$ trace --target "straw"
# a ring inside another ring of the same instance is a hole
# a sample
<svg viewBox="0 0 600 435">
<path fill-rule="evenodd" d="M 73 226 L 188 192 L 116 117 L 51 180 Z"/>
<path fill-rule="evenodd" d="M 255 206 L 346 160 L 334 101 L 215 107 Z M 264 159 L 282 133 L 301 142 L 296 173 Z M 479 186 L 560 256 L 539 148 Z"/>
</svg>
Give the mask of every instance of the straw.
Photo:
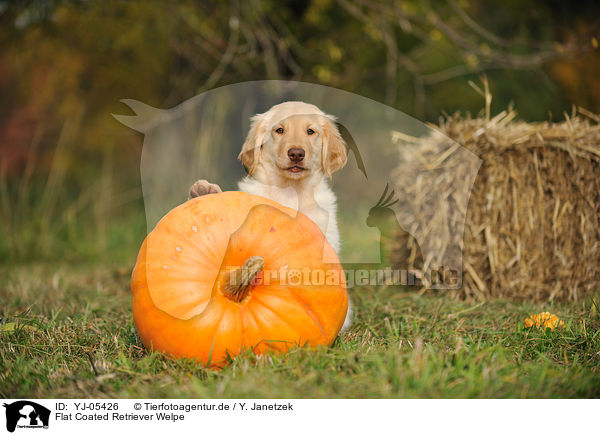
<svg viewBox="0 0 600 435">
<path fill-rule="evenodd" d="M 427 251 L 442 254 L 451 246 L 463 246 L 463 284 L 456 296 L 469 299 L 507 298 L 521 300 L 579 300 L 587 293 L 600 288 L 600 117 L 582 109 L 558 123 L 531 123 L 515 120 L 517 114 L 510 109 L 490 118 L 461 118 L 458 114 L 442 119 L 438 128 L 443 134 L 434 134 L 426 140 L 407 139 L 403 134 L 393 133 L 403 162 L 395 173 L 395 189 L 399 198 L 410 198 L 409 210 L 415 222 L 410 231 L 418 238 L 435 227 L 440 233 Z M 456 148 L 448 137 L 483 159 L 469 198 L 461 197 L 454 187 L 474 171 L 468 163 L 451 157 Z M 391 255 L 394 262 L 404 264 L 408 259 L 399 257 L 410 241 L 403 237 L 397 237 Z M 462 241 L 455 230 L 461 226 L 461 206 L 468 203 Z M 448 191 L 442 204 L 428 205 L 427 198 Z M 429 178 L 415 182 L 417 174 L 409 168 L 425 167 Z M 436 262 L 435 255 L 424 262 Z"/>
</svg>

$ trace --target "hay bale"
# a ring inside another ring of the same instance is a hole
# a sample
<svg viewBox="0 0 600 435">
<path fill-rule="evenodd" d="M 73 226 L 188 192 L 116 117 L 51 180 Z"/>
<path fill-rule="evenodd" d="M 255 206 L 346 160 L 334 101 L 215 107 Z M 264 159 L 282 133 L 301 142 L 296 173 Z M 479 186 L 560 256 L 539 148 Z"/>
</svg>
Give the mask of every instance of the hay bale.
<svg viewBox="0 0 600 435">
<path fill-rule="evenodd" d="M 585 113 L 592 121 L 576 114 L 560 123 L 528 123 L 514 120 L 516 114 L 508 109 L 492 119 L 463 119 L 456 115 L 442 120 L 438 130 L 481 158 L 482 162 L 469 198 L 455 198 L 455 193 L 448 195 L 443 204 L 433 207 L 423 199 L 440 190 L 449 191 L 474 169 L 459 159 L 452 159 L 453 143 L 441 134 L 411 141 L 401 135 L 398 144 L 402 162 L 395 175 L 396 191 L 405 199 L 411 198 L 409 214 L 417 218 L 411 231 L 417 238 L 427 230 L 423 223 L 440 224 L 449 231 L 436 239 L 433 251 L 442 255 L 447 246 L 462 246 L 463 276 L 462 288 L 455 294 L 467 298 L 484 299 L 492 297 L 534 300 L 577 300 L 587 293 L 600 288 L 600 128 L 597 115 Z M 464 217 L 459 208 L 468 199 L 463 240 L 452 240 Z M 406 240 L 398 238 L 391 256 L 396 263 L 406 261 L 393 253 L 405 251 Z M 436 166 L 446 169 L 438 173 L 429 169 Z M 416 182 L 419 172 L 429 178 Z M 428 171 L 424 171 L 423 162 L 427 162 Z"/>
</svg>

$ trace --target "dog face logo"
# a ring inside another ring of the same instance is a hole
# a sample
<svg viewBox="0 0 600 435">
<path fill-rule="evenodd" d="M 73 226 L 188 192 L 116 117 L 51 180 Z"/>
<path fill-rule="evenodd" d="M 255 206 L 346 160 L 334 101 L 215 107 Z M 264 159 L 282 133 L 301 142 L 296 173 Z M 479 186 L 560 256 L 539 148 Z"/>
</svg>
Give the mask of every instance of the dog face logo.
<svg viewBox="0 0 600 435">
<path fill-rule="evenodd" d="M 316 84 L 288 81 L 256 81 L 233 84 L 210 90 L 169 109 L 157 109 L 135 100 L 122 100 L 135 114 L 113 116 L 120 122 L 144 135 L 140 169 L 148 232 L 172 209 L 183 203 L 197 180 L 209 180 L 201 189 L 241 190 L 268 198 L 294 209 L 302 208 L 301 200 L 331 242 L 339 243 L 338 259 L 347 271 L 391 269 L 395 272 L 417 270 L 427 288 L 456 289 L 462 286 L 462 252 L 464 225 L 471 190 L 482 160 L 470 151 L 436 129 L 390 107 L 354 94 Z M 324 124 L 311 128 L 314 114 L 308 106 L 336 117 L 336 128 L 346 145 L 347 162 L 330 180 L 327 172 L 332 163 L 321 158 L 321 173 L 316 151 L 312 152 L 313 177 L 306 177 L 310 182 L 294 184 L 304 171 L 282 176 L 281 170 L 299 169 L 310 157 L 308 144 L 321 144 L 321 153 L 330 142 L 318 141 L 312 137 L 325 137 Z M 252 153 L 244 153 L 245 143 L 253 143 Z M 305 151 L 302 156 L 286 152 L 300 148 Z M 268 147 L 276 143 L 287 145 L 274 151 Z M 247 171 L 253 173 L 252 183 L 246 182 Z M 446 270 L 451 272 L 453 279 L 439 279 L 446 276 Z M 263 170 L 252 169 L 260 160 Z M 352 286 L 354 281 L 347 278 L 347 286 Z M 288 115 L 288 109 L 296 115 Z"/>
<path fill-rule="evenodd" d="M 50 415 L 51 411 L 43 406 L 31 401 L 22 400 L 8 404 L 2 404 L 6 409 L 6 427 L 9 432 L 14 432 L 16 428 L 48 428 Z"/>
</svg>

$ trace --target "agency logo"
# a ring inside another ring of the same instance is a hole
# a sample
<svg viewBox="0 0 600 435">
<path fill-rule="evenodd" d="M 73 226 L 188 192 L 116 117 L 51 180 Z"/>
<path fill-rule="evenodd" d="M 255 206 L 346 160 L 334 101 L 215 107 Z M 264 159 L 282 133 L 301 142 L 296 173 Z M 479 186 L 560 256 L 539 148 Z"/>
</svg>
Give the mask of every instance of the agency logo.
<svg viewBox="0 0 600 435">
<path fill-rule="evenodd" d="M 21 400 L 8 404 L 2 404 L 6 409 L 6 427 L 9 432 L 14 432 L 16 428 L 23 429 L 29 429 L 42 428 L 47 429 L 49 425 L 49 420 L 51 411 L 45 407 L 34 402 L 25 400 Z"/>
<path fill-rule="evenodd" d="M 346 287 L 369 285 L 414 286 L 436 289 L 459 289 L 462 285 L 462 257 L 464 226 L 471 190 L 482 161 L 478 156 L 438 130 L 391 107 L 346 91 L 311 83 L 266 80 L 232 84 L 207 91 L 168 109 L 158 109 L 135 100 L 121 100 L 133 111 L 133 115 L 114 115 L 117 120 L 144 135 L 140 169 L 148 232 L 170 211 L 192 197 L 223 191 L 242 191 L 271 199 L 289 208 L 302 211 L 317 224 L 335 251 L 346 273 Z M 169 258 L 177 261 L 183 253 L 177 251 Z M 158 246 L 156 252 L 164 252 L 164 247 Z"/>
</svg>

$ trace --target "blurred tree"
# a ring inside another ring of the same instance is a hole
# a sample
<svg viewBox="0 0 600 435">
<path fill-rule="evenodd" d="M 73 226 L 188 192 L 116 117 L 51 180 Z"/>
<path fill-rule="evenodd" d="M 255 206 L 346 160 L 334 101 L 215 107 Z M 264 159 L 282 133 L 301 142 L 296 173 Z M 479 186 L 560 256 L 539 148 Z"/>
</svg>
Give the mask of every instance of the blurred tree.
<svg viewBox="0 0 600 435">
<path fill-rule="evenodd" d="M 140 142 L 112 119 L 110 113 L 123 111 L 120 98 L 135 98 L 160 107 L 173 106 L 205 90 L 230 83 L 261 79 L 290 79 L 321 83 L 354 92 L 386 103 L 422 119 L 433 120 L 443 111 L 480 110 L 483 101 L 467 84 L 485 72 L 488 76 L 496 110 L 513 101 L 525 119 L 546 119 L 550 111 L 557 117 L 573 103 L 600 112 L 600 92 L 597 79 L 599 62 L 598 39 L 598 4 L 591 1 L 569 2 L 533 0 L 516 1 L 450 0 L 441 1 L 313 0 L 307 2 L 264 0 L 205 2 L 186 0 L 178 2 L 144 1 L 22 0 L 0 3 L 0 156 L 4 170 L 22 171 L 34 145 L 43 166 L 47 152 L 55 149 L 68 119 L 78 119 L 77 146 L 68 149 L 67 173 L 79 180 L 89 178 L 108 154 L 120 149 L 116 164 L 125 167 L 137 158 L 134 147 L 124 146 L 123 141 Z"/>
</svg>

